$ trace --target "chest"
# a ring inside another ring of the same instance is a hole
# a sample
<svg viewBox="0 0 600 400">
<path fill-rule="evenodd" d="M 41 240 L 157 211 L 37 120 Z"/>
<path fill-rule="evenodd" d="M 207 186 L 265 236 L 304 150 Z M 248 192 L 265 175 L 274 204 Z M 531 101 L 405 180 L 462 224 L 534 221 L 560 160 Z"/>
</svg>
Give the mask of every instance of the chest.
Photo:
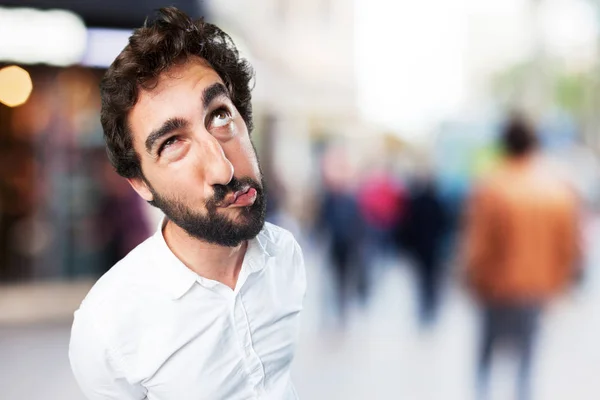
<svg viewBox="0 0 600 400">
<path fill-rule="evenodd" d="M 209 290 L 198 285 L 178 301 L 149 303 L 143 319 L 130 342 L 123 344 L 125 363 L 131 369 L 127 372 L 129 379 L 144 386 L 150 400 L 189 399 L 248 398 L 288 385 L 289 371 L 297 338 L 299 314 L 302 308 L 302 294 L 294 290 L 293 286 L 274 285 L 268 276 L 253 276 L 237 294 L 216 290 Z"/>
</svg>

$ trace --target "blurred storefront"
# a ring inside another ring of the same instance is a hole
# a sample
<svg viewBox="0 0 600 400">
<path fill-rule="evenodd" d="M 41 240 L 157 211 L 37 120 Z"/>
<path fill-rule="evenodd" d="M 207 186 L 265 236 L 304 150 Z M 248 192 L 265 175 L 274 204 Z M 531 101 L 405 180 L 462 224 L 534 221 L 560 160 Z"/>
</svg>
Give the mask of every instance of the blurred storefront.
<svg viewBox="0 0 600 400">
<path fill-rule="evenodd" d="M 0 6 L 26 8 L 37 10 L 65 10 L 73 13 L 82 18 L 86 26 L 93 27 L 104 27 L 130 29 L 140 26 L 148 15 L 158 8 L 170 5 L 177 7 L 190 15 L 196 16 L 203 15 L 203 3 L 192 0 L 172 0 L 167 3 L 159 0 L 131 1 L 124 2 L 119 0 L 104 0 L 100 2 L 90 1 L 52 0 L 2 0 Z"/>
<path fill-rule="evenodd" d="M 149 209 L 115 173 L 107 160 L 99 117 L 100 108 L 99 83 L 106 68 L 126 43 L 132 28 L 140 26 L 148 14 L 164 4 L 155 1 L 143 2 L 120 2 L 20 1 L 4 0 L 0 5 L 0 283 L 97 276 L 102 273 L 148 236 L 152 228 L 148 216 Z M 202 5 L 193 1 L 179 0 L 171 3 L 196 17 L 203 13 Z M 9 74 L 12 70 L 22 74 L 25 82 L 21 85 Z M 22 101 L 11 101 L 20 96 Z"/>
</svg>

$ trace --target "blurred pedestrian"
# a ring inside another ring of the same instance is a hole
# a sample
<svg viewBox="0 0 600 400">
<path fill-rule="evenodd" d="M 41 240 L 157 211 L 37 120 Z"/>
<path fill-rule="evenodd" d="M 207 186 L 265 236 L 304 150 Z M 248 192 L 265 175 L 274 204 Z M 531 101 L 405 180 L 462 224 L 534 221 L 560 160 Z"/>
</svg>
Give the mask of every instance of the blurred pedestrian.
<svg viewBox="0 0 600 400">
<path fill-rule="evenodd" d="M 366 279 L 360 257 L 363 240 L 363 226 L 353 185 L 353 179 L 351 169 L 346 155 L 342 149 L 333 147 L 325 153 L 323 160 L 323 190 L 317 224 L 328 240 L 327 256 L 334 280 L 335 304 L 338 320 L 342 327 L 346 322 L 348 306 L 352 300 L 363 295 L 365 291 Z"/>
<path fill-rule="evenodd" d="M 395 177 L 390 166 L 381 166 L 369 171 L 363 179 L 358 191 L 358 198 L 361 215 L 364 221 L 368 240 L 367 247 L 370 253 L 379 254 L 389 253 L 395 244 L 394 240 L 395 229 L 404 214 L 407 193 L 400 180 Z"/>
<path fill-rule="evenodd" d="M 363 277 L 361 281 L 360 294 L 365 303 L 370 296 L 372 282 L 384 266 L 391 265 L 386 261 L 395 260 L 397 252 L 396 229 L 403 216 L 406 205 L 406 190 L 400 180 L 394 175 L 391 163 L 387 162 L 368 171 L 361 181 L 357 193 L 358 204 L 360 215 L 364 228 L 364 238 L 362 242 L 360 255 L 361 261 L 359 265 Z"/>
<path fill-rule="evenodd" d="M 417 178 L 411 186 L 404 219 L 401 225 L 401 243 L 404 247 L 414 266 L 417 279 L 419 302 L 419 320 L 422 326 L 426 326 L 434 321 L 438 307 L 442 271 L 441 267 L 443 242 L 447 224 L 446 212 L 434 180 L 432 176 L 423 176 Z"/>
<path fill-rule="evenodd" d="M 499 169 L 476 185 L 468 210 L 465 243 L 466 263 L 469 283 L 482 307 L 483 314 L 482 337 L 478 365 L 478 395 L 485 399 L 493 353 L 500 341 L 509 340 L 515 344 L 519 356 L 518 400 L 530 399 L 531 364 L 541 315 L 548 302 L 566 288 L 573 278 L 579 257 L 578 208 L 574 194 L 564 182 L 545 170 L 536 149 L 537 142 L 533 129 L 524 118 L 515 115 L 506 125 L 501 138 L 506 157 Z"/>
</svg>

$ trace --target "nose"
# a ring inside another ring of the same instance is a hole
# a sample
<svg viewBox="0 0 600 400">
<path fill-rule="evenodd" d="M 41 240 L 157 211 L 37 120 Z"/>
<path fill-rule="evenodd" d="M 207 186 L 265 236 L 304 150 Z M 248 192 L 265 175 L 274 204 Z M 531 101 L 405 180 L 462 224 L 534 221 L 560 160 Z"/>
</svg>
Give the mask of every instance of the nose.
<svg viewBox="0 0 600 400">
<path fill-rule="evenodd" d="M 206 175 L 206 184 L 211 187 L 218 184 L 221 185 L 226 185 L 233 179 L 234 173 L 234 169 L 233 165 L 227 157 L 223 149 L 217 139 L 212 136 L 207 145 L 207 150 L 205 154 L 206 159 L 204 159 Z"/>
</svg>

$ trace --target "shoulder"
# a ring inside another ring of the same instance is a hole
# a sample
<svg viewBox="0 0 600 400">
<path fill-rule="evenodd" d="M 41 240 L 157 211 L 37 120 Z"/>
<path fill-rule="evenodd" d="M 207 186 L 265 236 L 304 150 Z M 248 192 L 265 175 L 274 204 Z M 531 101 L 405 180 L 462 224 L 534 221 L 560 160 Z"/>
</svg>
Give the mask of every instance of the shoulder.
<svg viewBox="0 0 600 400">
<path fill-rule="evenodd" d="M 153 259 L 152 255 L 154 244 L 154 237 L 150 237 L 135 248 L 130 253 L 117 263 L 108 271 L 98 279 L 83 301 L 80 307 L 96 307 L 112 299 L 124 295 L 124 289 L 138 280 L 143 274 L 143 270 Z"/>
<path fill-rule="evenodd" d="M 282 257 L 294 253 L 300 252 L 301 256 L 301 248 L 293 234 L 289 231 L 281 227 L 268 222 L 266 222 L 265 225 L 257 237 L 259 241 L 268 254 L 278 257 Z"/>
<path fill-rule="evenodd" d="M 291 232 L 277 225 L 265 221 L 265 225 L 259 234 L 260 238 L 267 241 L 272 245 L 279 246 L 288 246 L 292 244 L 296 243 L 296 240 Z"/>
<path fill-rule="evenodd" d="M 124 258 L 116 264 L 97 281 L 86 296 L 75 313 L 75 322 L 79 321 L 81 326 L 87 326 L 91 329 L 99 330 L 95 334 L 109 338 L 118 334 L 115 330 L 122 326 L 129 326 L 133 319 L 143 318 L 148 305 L 157 299 L 157 295 L 152 296 L 149 294 L 158 292 L 151 290 L 154 265 L 155 241 L 154 237 L 150 237 L 134 249 Z"/>
<path fill-rule="evenodd" d="M 289 271 L 290 269 L 302 274 L 304 274 L 304 258 L 302 250 L 297 240 L 291 232 L 281 227 L 267 222 L 259 235 L 258 239 L 268 254 L 276 260 L 278 265 Z"/>
<path fill-rule="evenodd" d="M 292 233 L 285 229 L 270 223 L 266 223 L 258 238 L 261 244 L 270 257 L 266 274 L 270 276 L 270 281 L 279 283 L 277 285 L 281 290 L 285 290 L 290 295 L 295 296 L 298 301 L 302 302 L 305 296 L 307 288 L 307 279 L 303 253 L 301 247 Z"/>
</svg>

